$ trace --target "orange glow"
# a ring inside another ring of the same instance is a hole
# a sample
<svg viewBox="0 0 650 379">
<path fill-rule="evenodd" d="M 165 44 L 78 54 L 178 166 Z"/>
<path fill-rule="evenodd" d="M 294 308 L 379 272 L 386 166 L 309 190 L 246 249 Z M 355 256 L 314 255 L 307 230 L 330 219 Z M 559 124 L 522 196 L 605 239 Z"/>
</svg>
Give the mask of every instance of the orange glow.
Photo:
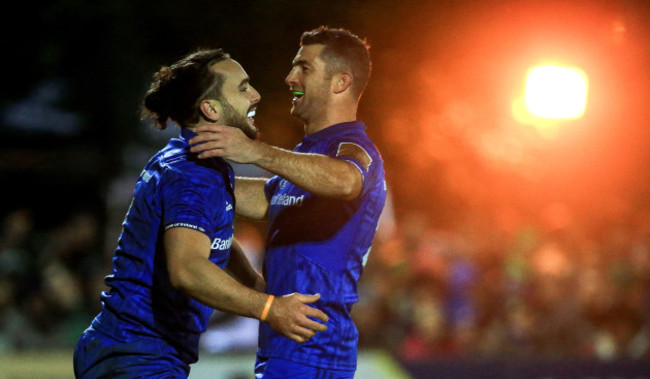
<svg viewBox="0 0 650 379">
<path fill-rule="evenodd" d="M 556 66 L 541 66 L 531 69 L 528 73 L 525 96 L 525 105 L 529 112 L 538 117 L 550 119 L 573 119 L 582 117 L 586 108 L 588 83 L 587 76 L 580 70 L 576 68 L 568 68 Z"/>
<path fill-rule="evenodd" d="M 383 57 L 405 76 L 394 76 L 385 88 L 397 88 L 399 92 L 377 88 L 377 108 L 388 107 L 381 135 L 391 146 L 387 160 L 399 161 L 400 170 L 394 170 L 396 191 L 407 193 L 400 201 L 409 202 L 411 207 L 435 214 L 441 222 L 458 214 L 455 207 L 444 215 L 435 213 L 448 205 L 446 195 L 459 201 L 450 205 L 483 211 L 510 208 L 521 217 L 503 221 L 504 228 L 534 218 L 544 219 L 540 210 L 551 204 L 563 204 L 568 211 L 543 220 L 546 230 L 564 230 L 596 217 L 611 218 L 603 213 L 615 200 L 625 203 L 643 188 L 650 187 L 650 181 L 644 176 L 648 165 L 650 129 L 645 126 L 650 87 L 644 69 L 647 57 L 647 26 L 630 14 L 591 2 L 517 2 L 518 6 L 478 3 L 471 10 L 461 5 L 445 14 L 445 26 L 428 24 L 439 2 L 421 2 L 427 11 L 417 12 L 408 32 L 423 36 L 422 43 L 410 50 L 413 59 L 401 59 L 393 52 L 385 51 Z M 546 98 L 532 102 L 536 80 L 546 87 Z M 536 77 L 548 65 L 559 75 L 542 78 Z M 441 38 L 440 31 L 448 26 L 455 32 Z M 425 188 L 431 196 L 420 196 Z M 439 171 L 441 175 L 421 175 Z M 552 114 L 539 108 L 549 107 Z M 552 104 L 560 105 L 560 113 Z"/>
</svg>

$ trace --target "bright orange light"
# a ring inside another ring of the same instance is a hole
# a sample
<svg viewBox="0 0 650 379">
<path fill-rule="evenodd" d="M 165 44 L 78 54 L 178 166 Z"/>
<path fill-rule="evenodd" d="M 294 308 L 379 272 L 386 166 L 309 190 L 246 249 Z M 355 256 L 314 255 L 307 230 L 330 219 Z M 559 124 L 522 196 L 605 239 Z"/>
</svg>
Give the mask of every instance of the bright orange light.
<svg viewBox="0 0 650 379">
<path fill-rule="evenodd" d="M 525 105 L 529 112 L 538 117 L 550 119 L 573 119 L 582 117 L 586 108 L 588 83 L 586 74 L 577 68 L 569 68 L 554 66 L 540 66 L 531 69 L 528 74 L 525 95 Z"/>
</svg>

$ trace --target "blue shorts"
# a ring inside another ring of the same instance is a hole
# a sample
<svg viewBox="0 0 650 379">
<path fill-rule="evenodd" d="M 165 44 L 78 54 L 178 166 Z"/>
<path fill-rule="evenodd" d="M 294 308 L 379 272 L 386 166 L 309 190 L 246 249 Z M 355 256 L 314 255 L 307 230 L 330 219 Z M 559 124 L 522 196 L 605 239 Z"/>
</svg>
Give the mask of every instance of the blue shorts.
<svg viewBox="0 0 650 379">
<path fill-rule="evenodd" d="M 354 379 L 355 370 L 337 370 L 310 366 L 283 359 L 262 357 L 258 356 L 255 366 L 255 379 L 274 379 L 279 378 L 284 379 L 288 378 L 297 379 Z"/>
<path fill-rule="evenodd" d="M 128 378 L 187 379 L 190 371 L 189 365 L 179 359 L 175 350 L 166 344 L 157 344 L 152 341 L 140 341 L 125 343 L 113 340 L 91 328 L 84 332 L 77 343 L 74 353 L 74 369 L 75 377 L 79 379 L 90 378 L 94 379 L 105 378 Z"/>
</svg>

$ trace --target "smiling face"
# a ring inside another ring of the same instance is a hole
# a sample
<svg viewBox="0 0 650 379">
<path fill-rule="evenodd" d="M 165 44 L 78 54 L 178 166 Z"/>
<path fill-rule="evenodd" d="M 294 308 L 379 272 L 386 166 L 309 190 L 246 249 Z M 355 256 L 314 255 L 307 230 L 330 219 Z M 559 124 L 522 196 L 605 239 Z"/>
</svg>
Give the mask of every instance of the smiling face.
<svg viewBox="0 0 650 379">
<path fill-rule="evenodd" d="M 291 91 L 294 96 L 292 103 L 291 114 L 308 124 L 313 122 L 317 122 L 325 118 L 325 114 L 330 98 L 330 83 L 331 77 L 327 72 L 325 63 L 320 55 L 325 46 L 321 44 L 302 45 L 292 63 L 293 67 L 285 80 Z"/>
<path fill-rule="evenodd" d="M 221 106 L 221 116 L 218 123 L 240 128 L 251 140 L 257 138 L 257 129 L 254 124 L 254 117 L 257 105 L 261 98 L 260 94 L 250 85 L 250 79 L 240 64 L 230 58 L 212 65 L 211 69 L 220 74 L 225 78 L 221 90 L 222 98 L 218 99 Z"/>
</svg>

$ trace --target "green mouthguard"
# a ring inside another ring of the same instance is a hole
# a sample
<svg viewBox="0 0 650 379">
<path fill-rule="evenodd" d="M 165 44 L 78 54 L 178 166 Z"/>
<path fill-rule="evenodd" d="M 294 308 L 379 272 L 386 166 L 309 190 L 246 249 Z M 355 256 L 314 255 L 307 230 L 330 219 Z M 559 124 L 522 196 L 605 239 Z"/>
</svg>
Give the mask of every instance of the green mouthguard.
<svg viewBox="0 0 650 379">
<path fill-rule="evenodd" d="M 293 94 L 296 95 L 304 95 L 304 92 L 296 91 L 294 91 Z"/>
</svg>

